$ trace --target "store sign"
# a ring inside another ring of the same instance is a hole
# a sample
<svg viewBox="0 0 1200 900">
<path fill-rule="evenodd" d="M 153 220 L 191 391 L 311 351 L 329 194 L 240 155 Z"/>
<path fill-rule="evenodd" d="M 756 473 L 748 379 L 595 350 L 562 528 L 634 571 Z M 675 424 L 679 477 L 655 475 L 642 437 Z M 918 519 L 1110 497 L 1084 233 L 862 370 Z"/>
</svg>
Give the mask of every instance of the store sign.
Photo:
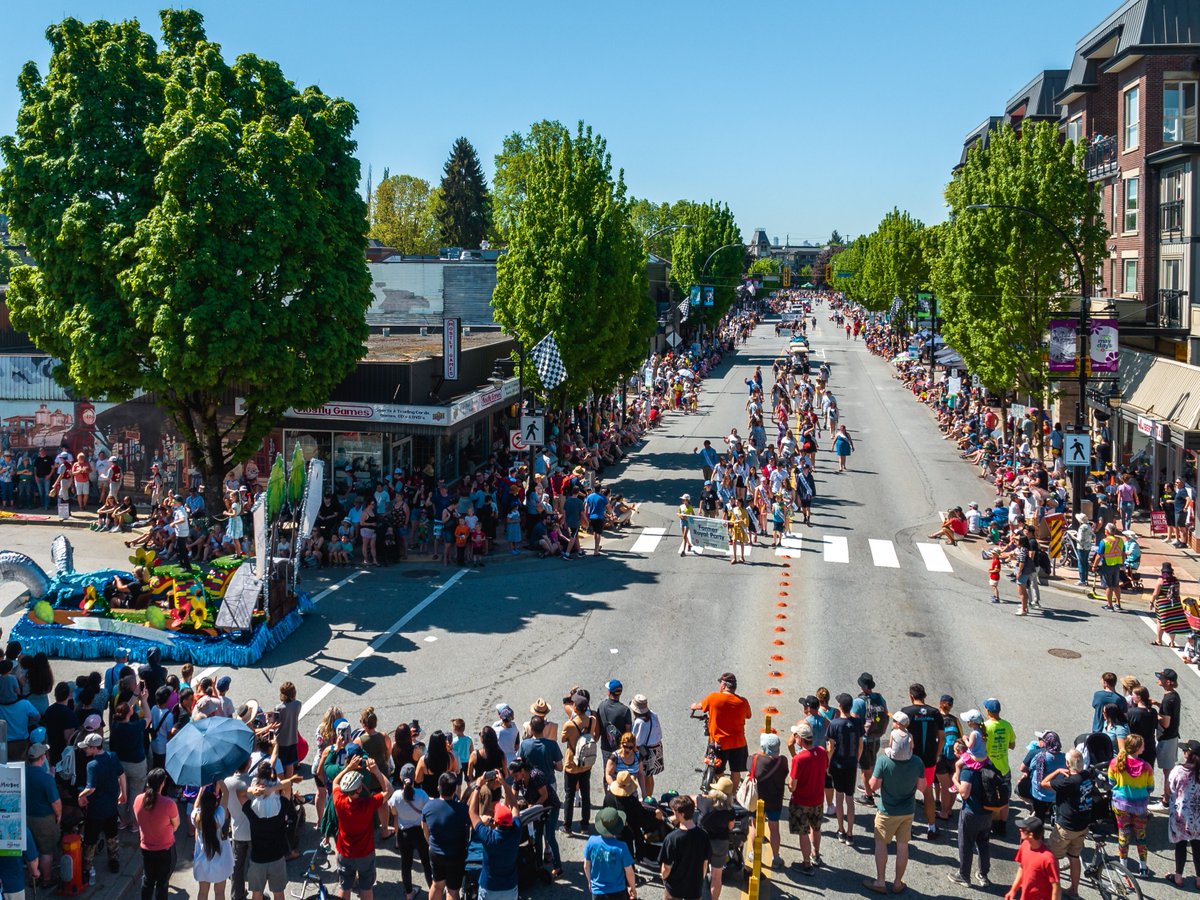
<svg viewBox="0 0 1200 900">
<path fill-rule="evenodd" d="M 459 376 L 461 330 L 461 318 L 455 317 L 443 318 L 443 377 L 445 381 L 459 381 Z"/>
<path fill-rule="evenodd" d="M 1142 416 L 1137 416 L 1137 431 L 1141 434 L 1147 436 L 1153 436 L 1156 423 L 1150 418 Z"/>
</svg>

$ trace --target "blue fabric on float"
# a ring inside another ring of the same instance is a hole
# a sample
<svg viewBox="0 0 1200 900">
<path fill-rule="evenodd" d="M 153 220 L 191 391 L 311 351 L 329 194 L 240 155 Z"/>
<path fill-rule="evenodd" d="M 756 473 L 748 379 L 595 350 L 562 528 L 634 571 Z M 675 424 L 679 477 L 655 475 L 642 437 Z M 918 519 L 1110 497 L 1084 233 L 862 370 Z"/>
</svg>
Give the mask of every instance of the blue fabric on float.
<svg viewBox="0 0 1200 900">
<path fill-rule="evenodd" d="M 84 660 L 111 658 L 118 648 L 129 648 L 132 659 L 143 660 L 151 649 L 159 649 L 163 659 L 179 662 L 189 661 L 198 666 L 244 667 L 256 664 L 265 654 L 278 646 L 301 626 L 304 614 L 316 608 L 308 593 L 302 593 L 297 596 L 298 607 L 273 627 L 259 625 L 248 642 L 238 642 L 226 635 L 215 636 L 159 631 L 152 632 L 169 639 L 165 640 L 146 639 L 124 631 L 116 632 L 95 631 L 32 621 L 28 615 L 23 615 L 9 631 L 9 639 L 20 641 L 24 653 L 44 652 L 51 657 Z"/>
</svg>

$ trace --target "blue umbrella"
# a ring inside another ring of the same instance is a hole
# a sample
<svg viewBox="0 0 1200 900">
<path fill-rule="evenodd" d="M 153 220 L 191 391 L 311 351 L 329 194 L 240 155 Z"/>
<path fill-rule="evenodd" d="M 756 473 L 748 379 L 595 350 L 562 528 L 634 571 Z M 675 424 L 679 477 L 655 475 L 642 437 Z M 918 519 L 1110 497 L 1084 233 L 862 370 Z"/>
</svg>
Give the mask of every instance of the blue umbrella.
<svg viewBox="0 0 1200 900">
<path fill-rule="evenodd" d="M 178 785 L 205 785 L 233 774 L 250 756 L 254 743 L 254 733 L 242 720 L 223 717 L 210 717 L 191 722 L 168 742 L 165 769 Z"/>
</svg>

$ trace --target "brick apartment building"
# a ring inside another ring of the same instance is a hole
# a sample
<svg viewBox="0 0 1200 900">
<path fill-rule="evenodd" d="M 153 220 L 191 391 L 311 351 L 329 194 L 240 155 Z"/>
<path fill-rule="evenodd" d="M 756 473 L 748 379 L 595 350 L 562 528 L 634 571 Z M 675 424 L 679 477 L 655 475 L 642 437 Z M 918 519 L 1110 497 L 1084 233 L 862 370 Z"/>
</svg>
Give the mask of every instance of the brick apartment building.
<svg viewBox="0 0 1200 900">
<path fill-rule="evenodd" d="M 1006 124 L 1019 129 L 1021 122 L 1037 117 L 1058 122 L 1064 138 L 1086 143 L 1087 174 L 1101 193 L 1102 216 L 1110 234 L 1107 257 L 1096 274 L 1091 306 L 1093 313 L 1120 320 L 1121 370 L 1119 383 L 1109 391 L 1101 385 L 1089 392 L 1088 406 L 1111 422 L 1117 463 L 1143 458 L 1150 462 L 1155 484 L 1182 474 L 1195 484 L 1200 435 L 1200 194 L 1197 104 L 1200 90 L 1200 2 L 1196 0 L 1128 0 L 1077 41 L 1069 70 L 1045 70 L 1010 100 L 1003 116 L 991 116 L 965 136 L 962 160 L 972 146 L 987 145 L 991 131 Z"/>
</svg>

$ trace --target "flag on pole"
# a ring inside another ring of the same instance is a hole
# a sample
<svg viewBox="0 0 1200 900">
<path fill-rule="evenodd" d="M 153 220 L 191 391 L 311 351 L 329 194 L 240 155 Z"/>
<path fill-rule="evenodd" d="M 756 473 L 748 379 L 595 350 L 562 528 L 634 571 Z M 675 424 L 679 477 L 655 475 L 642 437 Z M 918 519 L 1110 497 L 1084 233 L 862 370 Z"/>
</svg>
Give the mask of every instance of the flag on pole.
<svg viewBox="0 0 1200 900">
<path fill-rule="evenodd" d="M 530 350 L 529 354 L 538 372 L 541 383 L 548 390 L 552 390 L 564 381 L 568 376 L 556 342 L 551 332 Z"/>
<path fill-rule="evenodd" d="M 683 299 L 677 306 L 680 314 L 680 321 L 683 322 L 688 320 L 690 306 L 688 297 Z"/>
</svg>

